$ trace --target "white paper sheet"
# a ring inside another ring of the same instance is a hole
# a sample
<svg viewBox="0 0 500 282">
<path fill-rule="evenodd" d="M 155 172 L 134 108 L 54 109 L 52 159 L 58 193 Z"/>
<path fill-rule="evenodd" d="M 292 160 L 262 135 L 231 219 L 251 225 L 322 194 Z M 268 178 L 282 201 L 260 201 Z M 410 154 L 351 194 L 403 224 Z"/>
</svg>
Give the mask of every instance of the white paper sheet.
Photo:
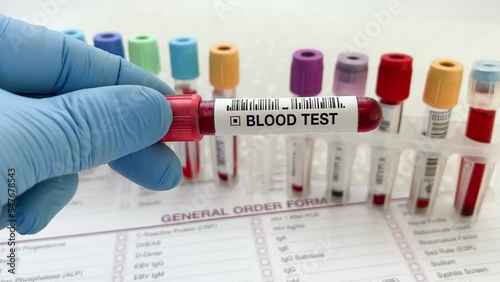
<svg viewBox="0 0 500 282">
<path fill-rule="evenodd" d="M 236 187 L 216 187 L 207 170 L 198 185 L 184 184 L 168 192 L 149 191 L 125 180 L 107 167 L 103 166 L 81 174 L 81 186 L 76 196 L 48 227 L 37 235 L 16 237 L 16 276 L 8 273 L 7 256 L 10 252 L 5 240 L 8 235 L 7 229 L 0 232 L 0 282 L 41 281 L 277 281 L 295 282 L 312 281 L 498 281 L 500 277 L 500 208 L 493 194 L 488 196 L 479 219 L 474 224 L 457 221 L 450 216 L 453 193 L 444 188 L 433 217 L 412 216 L 407 213 L 405 196 L 407 192 L 404 179 L 399 179 L 391 209 L 384 211 L 368 207 L 365 203 L 366 189 L 361 185 L 351 186 L 351 202 L 345 206 L 329 203 L 324 197 L 322 176 L 314 175 L 312 194 L 305 199 L 288 197 L 282 180 L 275 183 L 276 189 L 266 192 L 253 192 L 247 184 L 246 174 L 242 174 Z"/>
</svg>

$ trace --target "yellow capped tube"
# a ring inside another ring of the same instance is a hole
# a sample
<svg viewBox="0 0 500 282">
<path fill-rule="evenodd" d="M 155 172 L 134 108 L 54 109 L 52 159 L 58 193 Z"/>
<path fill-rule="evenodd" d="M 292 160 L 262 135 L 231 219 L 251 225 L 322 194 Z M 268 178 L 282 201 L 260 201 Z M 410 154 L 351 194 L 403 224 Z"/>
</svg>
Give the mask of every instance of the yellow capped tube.
<svg viewBox="0 0 500 282">
<path fill-rule="evenodd" d="M 438 59 L 432 61 L 428 71 L 427 78 L 423 95 L 423 100 L 428 107 L 425 113 L 424 120 L 421 133 L 429 139 L 445 139 L 447 136 L 452 108 L 457 105 L 461 88 L 463 72 L 463 65 L 459 62 L 447 59 Z M 432 154 L 422 151 L 417 153 L 416 162 L 412 183 L 410 195 L 410 211 L 414 213 L 422 213 L 431 214 L 446 161 L 446 157 L 436 153 Z"/>
<path fill-rule="evenodd" d="M 209 61 L 209 70 L 210 84 L 214 87 L 213 96 L 214 99 L 225 98 L 236 98 L 236 88 L 240 81 L 239 58 L 239 50 L 234 44 L 215 44 L 210 48 Z M 214 138 L 212 145 L 212 154 L 214 173 L 218 183 L 227 186 L 231 186 L 235 184 L 237 180 L 238 170 L 238 157 L 237 140 L 236 136 L 218 136 Z"/>
</svg>

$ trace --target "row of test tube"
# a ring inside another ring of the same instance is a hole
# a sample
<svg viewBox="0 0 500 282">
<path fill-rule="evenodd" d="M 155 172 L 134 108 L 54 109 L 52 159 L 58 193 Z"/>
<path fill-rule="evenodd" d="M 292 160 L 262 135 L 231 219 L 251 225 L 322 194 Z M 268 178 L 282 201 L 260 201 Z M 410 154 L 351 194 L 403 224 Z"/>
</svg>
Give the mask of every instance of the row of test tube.
<svg viewBox="0 0 500 282">
<path fill-rule="evenodd" d="M 376 132 L 355 135 L 371 145 L 370 166 L 368 177 L 368 204 L 377 207 L 389 207 L 402 149 L 393 147 L 391 141 L 373 142 L 369 140 L 398 138 L 403 120 L 403 104 L 409 96 L 413 70 L 413 58 L 406 54 L 392 53 L 381 55 L 375 91 L 383 111 L 383 119 Z M 419 135 L 424 139 L 419 142 L 428 144 L 433 142 L 446 145 L 452 110 L 458 103 L 464 67 L 460 62 L 448 59 L 436 59 L 429 67 L 422 100 L 427 106 Z M 467 93 L 470 109 L 464 137 L 477 143 L 486 144 L 491 142 L 496 109 L 500 106 L 500 61 L 478 61 L 473 64 Z M 417 152 L 409 196 L 409 207 L 411 212 L 428 214 L 432 212 L 448 155 L 438 149 L 430 150 L 423 149 Z M 459 215 L 474 218 L 478 213 L 494 167 L 495 157 L 492 162 L 473 156 L 463 155 L 456 192 L 455 207 Z M 328 139 L 326 195 L 330 200 L 341 203 L 348 202 L 354 158 L 357 145 L 364 142 L 351 142 L 341 137 Z M 290 90 L 294 96 L 301 97 L 317 96 L 322 92 L 323 74 L 323 53 L 314 49 L 300 49 L 293 53 L 290 77 Z M 288 190 L 292 196 L 306 197 L 310 192 L 312 161 L 315 136 L 302 136 L 288 137 L 287 146 Z M 193 37 L 176 37 L 169 41 L 172 76 L 175 81 L 175 89 L 178 94 L 197 94 L 196 80 L 199 75 L 197 43 Z M 239 80 L 239 60 L 237 47 L 230 44 L 218 44 L 210 48 L 210 82 L 214 88 L 213 98 L 234 98 Z M 368 57 L 363 53 L 345 52 L 338 55 L 332 88 L 333 96 L 365 96 L 368 73 Z M 238 174 L 237 140 L 235 136 L 219 136 L 212 140 L 212 155 L 214 172 L 219 183 L 234 184 Z M 159 74 L 161 68 L 157 41 L 153 35 L 137 35 L 129 38 L 129 60 L 154 74 Z M 200 170 L 200 145 L 194 141 L 176 145 L 176 151 L 181 160 L 185 179 L 196 180 Z M 124 57 L 122 39 L 118 33 L 102 33 L 94 36 L 94 46 Z M 71 30 L 67 34 L 78 38 L 82 32 Z M 330 117 L 319 117 L 318 122 L 325 121 Z"/>
<path fill-rule="evenodd" d="M 388 208 L 390 201 L 402 150 L 382 141 L 378 143 L 367 141 L 378 137 L 393 138 L 400 133 L 402 121 L 404 101 L 409 97 L 413 70 L 413 58 L 407 54 L 392 53 L 381 55 L 378 71 L 375 91 L 383 111 L 383 118 L 377 131 L 355 135 L 371 145 L 370 165 L 368 179 L 368 195 L 367 202 L 370 206 Z M 435 141 L 442 141 L 441 145 L 451 145 L 453 141 L 446 141 L 452 116 L 452 109 L 458 104 L 464 68 L 460 62 L 448 59 L 437 59 L 431 62 L 428 72 L 422 99 L 426 106 L 421 128 L 418 134 L 424 137 L 419 147 L 423 148 Z M 465 137 L 471 146 L 491 143 L 496 111 L 500 106 L 500 61 L 485 60 L 473 63 L 467 90 L 467 99 L 470 107 L 465 132 Z M 458 151 L 462 156 L 457 184 L 454 207 L 458 215 L 467 218 L 474 219 L 478 214 L 492 175 L 495 163 L 499 157 L 483 158 L 468 155 Z M 448 154 L 438 149 L 417 151 L 409 195 L 409 211 L 414 214 L 431 214 L 436 200 Z M 330 138 L 328 142 L 327 169 L 327 198 L 345 204 L 348 200 L 356 144 L 344 141 L 340 138 Z M 368 68 L 368 57 L 361 53 L 346 52 L 338 55 L 332 88 L 334 96 L 365 96 Z M 291 74 L 290 89 L 293 94 L 300 96 L 320 95 L 323 71 L 323 55 L 319 50 L 303 49 L 294 52 Z M 313 146 L 314 138 L 301 136 L 289 139 L 288 185 L 292 195 L 305 196 L 309 193 L 311 177 Z"/>
<path fill-rule="evenodd" d="M 174 89 L 177 95 L 198 93 L 198 79 L 200 75 L 198 57 L 198 43 L 195 37 L 181 36 L 169 39 L 169 49 L 171 73 L 174 80 Z M 209 57 L 209 68 L 210 82 L 213 87 L 212 99 L 225 98 L 236 98 L 236 88 L 239 83 L 239 51 L 236 45 L 230 44 L 215 44 L 210 48 Z M 218 184 L 230 186 L 234 185 L 238 177 L 238 159 L 237 140 L 236 136 L 216 136 L 211 141 L 213 163 L 212 167 Z M 161 66 L 159 45 L 156 36 L 151 34 L 138 34 L 128 37 L 128 60 L 138 66 L 159 77 L 162 70 Z M 184 181 L 194 182 L 198 180 L 201 173 L 201 147 L 199 142 L 176 142 L 173 147 L 181 162 L 183 173 Z M 116 32 L 104 32 L 94 35 L 93 40 L 94 46 L 115 55 L 126 58 L 122 35 Z M 86 43 L 85 33 L 79 29 L 68 29 L 61 32 Z"/>
</svg>

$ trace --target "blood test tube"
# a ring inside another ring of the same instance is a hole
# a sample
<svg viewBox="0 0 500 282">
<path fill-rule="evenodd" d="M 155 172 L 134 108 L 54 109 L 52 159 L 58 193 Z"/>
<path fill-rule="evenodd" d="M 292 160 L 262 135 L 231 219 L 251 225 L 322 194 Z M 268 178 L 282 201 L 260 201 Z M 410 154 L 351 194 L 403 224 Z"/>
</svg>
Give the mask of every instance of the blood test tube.
<svg viewBox="0 0 500 282">
<path fill-rule="evenodd" d="M 474 62 L 472 68 L 469 80 L 468 91 L 468 103 L 470 107 L 468 117 L 465 134 L 468 139 L 482 143 L 490 143 L 492 138 L 494 125 L 495 121 L 496 111 L 500 106 L 500 62 L 496 61 L 487 60 Z M 479 213 L 492 173 L 494 167 L 494 163 L 472 156 L 462 156 L 460 171 L 455 200 L 455 207 L 458 214 L 464 217 L 474 219 Z"/>
<path fill-rule="evenodd" d="M 60 31 L 66 35 L 81 41 L 84 42 L 86 42 L 86 37 L 84 31 L 80 29 L 76 28 L 69 28 L 71 29 L 67 29 Z"/>
<path fill-rule="evenodd" d="M 161 71 L 160 56 L 158 44 L 156 36 L 152 34 L 138 34 L 132 36 L 128 38 L 128 42 L 129 60 L 134 64 L 144 69 L 157 76 L 159 76 Z"/>
<path fill-rule="evenodd" d="M 94 41 L 94 46 L 98 48 L 108 52 L 115 55 L 125 58 L 125 54 L 124 49 L 122 37 L 120 33 L 116 32 L 103 32 L 95 35 L 93 39 Z"/>
<path fill-rule="evenodd" d="M 197 79 L 199 76 L 199 69 L 197 43 L 196 37 L 182 36 L 180 37 L 176 37 L 169 40 L 169 46 L 172 75 L 174 79 L 174 87 L 177 94 L 193 94 L 197 93 Z M 182 166 L 184 179 L 191 180 L 195 180 L 198 176 L 200 172 L 200 144 L 197 142 L 185 142 L 177 144 L 175 152 L 176 151 L 181 162 Z"/>
<path fill-rule="evenodd" d="M 209 65 L 210 84 L 214 87 L 213 96 L 215 100 L 223 98 L 236 98 L 236 88 L 239 83 L 239 50 L 234 44 L 216 44 L 210 48 Z M 238 157 L 237 140 L 236 136 L 216 136 L 212 146 L 213 148 L 213 158 L 214 162 L 213 167 L 215 168 L 218 181 L 222 184 L 231 185 L 236 181 L 238 172 Z"/>
<path fill-rule="evenodd" d="M 322 88 L 323 66 L 323 55 L 320 51 L 313 49 L 301 49 L 294 52 L 291 65 L 290 90 L 295 97 L 312 97 L 316 96 L 320 93 Z M 310 181 L 312 158 L 314 143 L 314 138 L 310 136 L 292 136 L 289 141 L 288 157 L 289 177 L 289 185 L 292 192 L 299 192 L 305 195 L 308 193 Z M 313 105 L 304 105 L 304 109 L 311 107 Z"/>
<path fill-rule="evenodd" d="M 173 117 L 171 125 L 167 133 L 160 141 L 167 142 L 201 141 L 205 135 L 225 136 L 248 135 L 286 135 L 329 134 L 333 132 L 368 132 L 377 128 L 382 120 L 382 110 L 378 102 L 372 98 L 348 96 L 342 97 L 302 97 L 280 98 L 223 98 L 204 102 L 199 94 L 187 95 L 164 95 L 172 107 Z"/>
<path fill-rule="evenodd" d="M 392 53 L 382 55 L 379 66 L 376 89 L 376 93 L 380 98 L 380 102 L 383 112 L 383 118 L 377 132 L 385 133 L 398 134 L 400 130 L 401 119 L 403 107 L 403 102 L 409 97 L 412 73 L 412 64 L 413 60 L 411 56 L 404 54 Z M 391 149 L 377 146 L 372 148 L 370 160 L 371 170 L 370 168 L 368 201 L 371 205 L 387 207 L 391 197 L 394 179 L 395 178 L 399 161 L 399 152 Z"/>
<path fill-rule="evenodd" d="M 348 201 L 349 187 L 351 180 L 351 175 L 355 152 L 356 148 L 354 144 L 350 144 L 339 140 L 329 141 L 328 148 L 327 171 L 327 197 L 337 201 L 344 202 Z M 353 52 L 342 52 L 338 56 L 334 74 L 333 93 L 336 96 L 356 96 L 361 97 L 365 95 L 366 84 L 368 73 L 368 58 L 365 54 Z"/>
<path fill-rule="evenodd" d="M 422 125 L 421 134 L 430 140 L 435 139 L 444 139 L 447 137 L 452 108 L 457 104 L 461 87 L 463 70 L 463 65 L 459 62 L 448 59 L 439 59 L 432 61 L 428 72 L 423 97 L 423 101 L 427 106 Z M 413 175 L 410 191 L 410 211 L 413 213 L 427 213 L 431 211 L 429 208 L 430 202 L 439 187 L 442 173 L 446 159 L 438 153 L 433 153 L 417 152 L 416 157 L 416 163 Z"/>
</svg>

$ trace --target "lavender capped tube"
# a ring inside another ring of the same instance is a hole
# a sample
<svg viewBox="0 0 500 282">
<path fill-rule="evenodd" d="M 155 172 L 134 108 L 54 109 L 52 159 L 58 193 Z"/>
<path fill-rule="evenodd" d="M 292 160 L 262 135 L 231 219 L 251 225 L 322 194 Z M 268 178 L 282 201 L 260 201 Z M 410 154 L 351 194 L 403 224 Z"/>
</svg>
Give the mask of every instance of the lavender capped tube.
<svg viewBox="0 0 500 282">
<path fill-rule="evenodd" d="M 290 80 L 290 90 L 300 103 L 301 97 L 310 97 L 317 96 L 322 91 L 323 65 L 323 55 L 320 51 L 313 49 L 301 49 L 294 52 L 292 60 Z M 311 172 L 312 159 L 314 144 L 314 139 L 309 136 L 294 136 L 289 139 L 288 146 L 288 190 L 292 196 L 296 195 L 305 196 L 309 193 Z"/>
<path fill-rule="evenodd" d="M 327 180 L 327 188 L 326 194 L 327 198 L 336 202 L 345 203 L 348 199 L 355 151 L 356 147 L 354 145 L 345 143 L 340 140 L 333 140 L 328 143 Z M 338 55 L 334 75 L 334 80 L 332 89 L 334 96 L 364 96 L 365 92 L 368 73 L 368 58 L 365 54 L 353 52 L 343 52 Z"/>
<path fill-rule="evenodd" d="M 334 95 L 339 96 L 364 96 L 365 92 L 368 73 L 368 57 L 363 53 L 345 52 L 338 55 L 334 76 L 333 91 Z"/>
</svg>

